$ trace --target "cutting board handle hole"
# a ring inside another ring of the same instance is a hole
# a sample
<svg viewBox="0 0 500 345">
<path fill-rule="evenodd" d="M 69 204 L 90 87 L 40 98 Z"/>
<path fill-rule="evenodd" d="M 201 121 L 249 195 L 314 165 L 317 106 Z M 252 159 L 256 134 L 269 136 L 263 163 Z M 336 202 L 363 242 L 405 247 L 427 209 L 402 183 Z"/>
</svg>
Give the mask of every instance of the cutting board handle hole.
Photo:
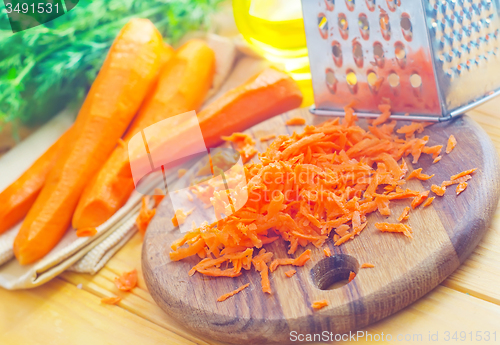
<svg viewBox="0 0 500 345">
<path fill-rule="evenodd" d="M 351 272 L 357 273 L 359 268 L 359 264 L 356 258 L 346 254 L 337 254 L 324 259 L 315 264 L 315 266 L 310 271 L 313 282 L 316 287 L 322 290 L 331 290 L 339 288 L 347 284 Z"/>
</svg>

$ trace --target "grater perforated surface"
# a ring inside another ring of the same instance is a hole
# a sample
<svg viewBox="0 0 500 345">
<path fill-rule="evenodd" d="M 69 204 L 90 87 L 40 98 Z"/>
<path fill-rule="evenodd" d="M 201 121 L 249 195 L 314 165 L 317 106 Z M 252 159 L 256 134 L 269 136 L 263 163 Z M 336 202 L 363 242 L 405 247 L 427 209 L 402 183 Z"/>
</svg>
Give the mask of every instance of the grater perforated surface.
<svg viewBox="0 0 500 345">
<path fill-rule="evenodd" d="M 500 89 L 499 31 L 500 27 L 499 0 L 302 0 L 303 12 L 316 106 L 316 113 L 342 112 L 343 108 L 354 100 L 357 112 L 370 114 L 379 113 L 377 105 L 390 98 L 393 114 L 403 115 L 407 113 L 426 119 L 439 119 L 453 115 L 489 97 Z"/>
</svg>

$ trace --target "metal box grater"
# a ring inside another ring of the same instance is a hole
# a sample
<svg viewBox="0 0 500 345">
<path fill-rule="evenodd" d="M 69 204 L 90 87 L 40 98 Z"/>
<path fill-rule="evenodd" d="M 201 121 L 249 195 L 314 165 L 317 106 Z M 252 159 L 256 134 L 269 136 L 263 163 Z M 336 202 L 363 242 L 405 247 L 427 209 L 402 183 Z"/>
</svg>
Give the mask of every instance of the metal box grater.
<svg viewBox="0 0 500 345">
<path fill-rule="evenodd" d="M 354 99 L 357 115 L 365 117 L 377 117 L 378 106 L 386 98 L 390 99 L 394 119 L 409 119 L 404 115 L 409 113 L 414 120 L 441 121 L 452 118 L 493 97 L 500 93 L 500 0 L 302 0 L 303 13 L 315 100 L 312 112 L 319 115 L 343 115 L 343 108 Z"/>
</svg>

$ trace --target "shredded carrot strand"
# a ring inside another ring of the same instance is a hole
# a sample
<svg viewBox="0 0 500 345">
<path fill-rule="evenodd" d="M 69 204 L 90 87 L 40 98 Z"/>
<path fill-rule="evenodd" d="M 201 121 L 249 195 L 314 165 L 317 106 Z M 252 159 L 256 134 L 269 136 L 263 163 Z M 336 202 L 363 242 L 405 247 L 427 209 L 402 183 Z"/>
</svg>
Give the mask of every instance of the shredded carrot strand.
<svg viewBox="0 0 500 345">
<path fill-rule="evenodd" d="M 467 182 L 463 182 L 459 184 L 456 189 L 456 194 L 458 195 L 460 194 L 467 188 L 468 184 Z"/>
<path fill-rule="evenodd" d="M 406 206 L 401 215 L 398 217 L 398 221 L 401 222 L 405 220 L 408 220 L 409 218 L 410 207 Z"/>
<path fill-rule="evenodd" d="M 296 270 L 292 269 L 290 270 L 285 272 L 285 275 L 289 278 L 290 278 L 294 275 L 296 274 Z"/>
<path fill-rule="evenodd" d="M 293 126 L 304 125 L 306 122 L 307 121 L 303 118 L 297 117 L 293 117 L 295 118 L 290 118 L 290 119 L 286 121 L 286 125 L 289 126 Z"/>
<path fill-rule="evenodd" d="M 325 247 L 327 248 L 324 248 L 324 252 L 325 256 L 330 257 L 331 257 L 331 252 L 329 247 Z"/>
<path fill-rule="evenodd" d="M 457 141 L 453 134 L 449 136 L 451 137 L 449 137 L 446 149 L 446 153 L 448 154 L 456 147 L 457 143 Z"/>
<path fill-rule="evenodd" d="M 322 300 L 320 301 L 316 301 L 312 303 L 312 308 L 316 310 L 319 310 L 329 305 L 329 302 L 326 300 Z"/>
<path fill-rule="evenodd" d="M 470 175 L 474 173 L 477 169 L 478 168 L 472 168 L 474 169 L 467 170 L 455 175 L 451 176 L 450 179 L 452 181 L 456 180 L 467 175 Z"/>
<path fill-rule="evenodd" d="M 434 200 L 436 198 L 434 197 L 430 197 L 429 199 L 428 197 L 422 205 L 424 208 L 430 206 Z"/>
<path fill-rule="evenodd" d="M 248 283 L 244 285 L 231 292 L 228 293 L 221 296 L 217 299 L 218 302 L 222 302 L 231 297 L 237 294 L 247 288 L 250 284 Z"/>
<path fill-rule="evenodd" d="M 376 266 L 370 263 L 365 263 L 361 265 L 361 268 L 373 268 Z"/>
<path fill-rule="evenodd" d="M 356 273 L 352 271 L 351 271 L 349 275 L 348 281 L 350 282 L 356 277 Z"/>
</svg>

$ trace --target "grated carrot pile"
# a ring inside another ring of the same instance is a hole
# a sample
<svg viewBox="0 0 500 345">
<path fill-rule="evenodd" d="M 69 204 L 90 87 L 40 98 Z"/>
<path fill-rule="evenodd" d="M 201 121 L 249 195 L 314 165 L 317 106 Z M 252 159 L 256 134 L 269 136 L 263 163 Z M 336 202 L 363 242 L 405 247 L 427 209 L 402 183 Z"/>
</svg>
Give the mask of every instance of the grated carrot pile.
<svg viewBox="0 0 500 345">
<path fill-rule="evenodd" d="M 231 297 L 235 295 L 245 289 L 251 284 L 248 283 L 231 292 L 223 295 L 221 296 L 217 299 L 218 302 L 222 302 Z"/>
<path fill-rule="evenodd" d="M 404 158 L 411 155 L 413 164 L 418 162 L 422 154 L 430 155 L 435 159 L 441 154 L 442 146 L 427 147 L 429 136 L 416 137 L 414 133 L 421 133 L 427 124 L 415 124 L 402 128 L 398 131 L 406 136 L 403 140 L 395 131 L 396 121 L 390 121 L 390 105 L 384 104 L 379 107 L 382 113 L 366 130 L 356 125 L 357 118 L 351 107 L 345 107 L 345 119 L 330 120 L 318 127 L 308 125 L 301 134 L 279 135 L 259 157 L 259 162 L 246 163 L 243 173 L 248 183 L 230 189 L 230 193 L 220 193 L 208 182 L 195 185 L 191 191 L 209 207 L 213 205 L 217 215 L 225 214 L 236 201 L 227 206 L 223 199 L 245 191 L 249 196 L 241 208 L 211 224 L 205 224 L 189 232 L 171 245 L 170 260 L 177 261 L 194 255 L 203 259 L 190 270 L 189 275 L 197 273 L 212 276 L 236 277 L 254 267 L 261 275 L 262 291 L 272 293 L 269 275 L 281 265 L 303 266 L 310 257 L 310 250 L 303 251 L 300 256 L 296 256 L 300 248 L 311 244 L 320 249 L 330 238 L 338 246 L 355 239 L 368 224 L 367 215 L 377 212 L 384 216 L 391 216 L 391 203 L 396 200 L 411 200 L 411 208 L 417 208 L 428 199 L 430 191 L 416 191 L 405 187 L 409 170 Z M 279 239 L 286 240 L 289 258 L 274 257 L 273 253 L 265 251 L 262 247 Z M 413 230 L 406 224 L 376 223 L 375 227 L 384 232 L 399 232 L 411 238 Z M 235 143 L 241 149 L 255 142 L 246 134 L 236 133 L 224 139 Z M 409 175 L 425 180 L 432 177 L 422 173 L 420 168 Z M 410 207 L 400 217 L 400 221 L 407 220 Z M 456 184 L 463 182 L 463 176 L 449 183 Z"/>
</svg>

